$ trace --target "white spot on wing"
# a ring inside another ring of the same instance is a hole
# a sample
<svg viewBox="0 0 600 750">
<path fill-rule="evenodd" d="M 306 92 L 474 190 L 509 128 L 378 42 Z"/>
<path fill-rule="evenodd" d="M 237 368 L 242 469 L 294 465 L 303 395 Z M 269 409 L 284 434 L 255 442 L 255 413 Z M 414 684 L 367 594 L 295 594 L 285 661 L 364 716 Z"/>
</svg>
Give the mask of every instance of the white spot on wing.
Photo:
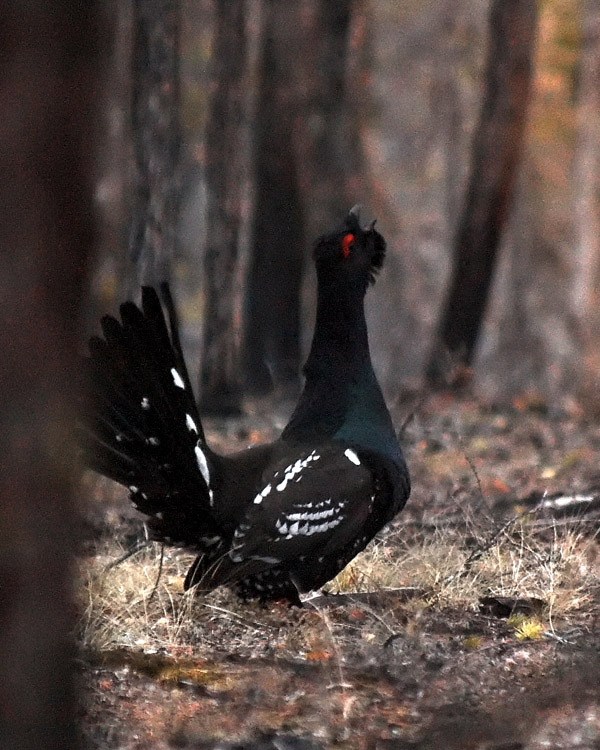
<svg viewBox="0 0 600 750">
<path fill-rule="evenodd" d="M 281 482 L 275 487 L 279 492 L 284 491 L 287 486 L 287 483 L 291 480 L 310 464 L 311 461 L 318 460 L 320 456 L 316 455 L 314 450 L 307 457 L 298 459 L 295 463 L 288 465 L 284 470 L 284 476 Z M 299 481 L 301 477 L 300 476 L 294 481 Z M 277 477 L 278 472 L 273 476 Z"/>
<path fill-rule="evenodd" d="M 141 406 L 143 409 L 148 410 L 150 407 L 150 403 L 148 398 L 147 397 L 143 397 L 141 402 Z"/>
<path fill-rule="evenodd" d="M 271 492 L 272 487 L 270 483 L 259 493 L 258 493 L 254 499 L 254 504 L 260 504 L 265 497 Z"/>
<path fill-rule="evenodd" d="M 198 432 L 197 427 L 193 419 L 190 415 L 186 413 L 186 425 L 189 431 L 193 431 L 197 434 Z"/>
<path fill-rule="evenodd" d="M 359 458 L 355 452 L 351 449 L 349 448 L 345 450 L 344 454 L 348 459 L 350 461 L 354 464 L 358 466 L 361 463 Z"/>
<path fill-rule="evenodd" d="M 287 522 L 277 520 L 276 527 L 286 540 L 292 539 L 295 536 L 303 535 L 310 536 L 316 533 L 322 533 L 336 527 L 344 520 L 343 516 L 337 516 L 321 523 L 311 523 L 313 520 L 321 520 L 325 517 L 321 514 L 293 514 L 286 518 L 286 521 L 295 520 L 288 528 Z M 301 525 L 298 521 L 306 521 Z"/>
<path fill-rule="evenodd" d="M 251 559 L 262 561 L 271 564 L 276 564 L 280 562 L 280 559 L 273 557 L 267 556 L 253 555 L 252 554 Z"/>
<path fill-rule="evenodd" d="M 182 389 L 185 389 L 185 385 L 180 375 L 176 369 L 175 368 L 171 368 L 171 375 L 172 375 L 175 386 L 176 386 Z"/>
<path fill-rule="evenodd" d="M 334 515 L 336 513 L 336 509 L 332 508 L 328 508 L 328 509 L 321 511 L 288 514 L 285 518 L 289 521 L 307 521 L 322 520 Z"/>
</svg>

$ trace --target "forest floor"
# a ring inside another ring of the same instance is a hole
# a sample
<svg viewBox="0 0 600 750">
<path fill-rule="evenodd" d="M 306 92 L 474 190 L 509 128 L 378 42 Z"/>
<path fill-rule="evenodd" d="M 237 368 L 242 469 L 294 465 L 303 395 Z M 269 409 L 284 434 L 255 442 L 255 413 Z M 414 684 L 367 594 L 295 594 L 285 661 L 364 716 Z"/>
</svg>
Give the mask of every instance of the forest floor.
<svg viewBox="0 0 600 750">
<path fill-rule="evenodd" d="M 93 748 L 183 748 L 309 750 L 320 748 L 484 748 L 489 749 L 600 748 L 600 417 L 588 414 L 573 400 L 552 406 L 530 395 L 499 406 L 469 398 L 412 396 L 396 404 L 393 416 L 400 427 L 413 481 L 412 499 L 397 520 L 327 588 L 298 608 L 241 603 L 223 590 L 204 598 L 182 593 L 182 580 L 192 556 L 150 545 L 118 564 L 112 564 L 143 535 L 142 519 L 131 509 L 124 492 L 107 481 L 87 476 L 82 487 L 87 504 L 87 538 L 80 564 L 79 658 L 84 732 Z M 255 403 L 244 419 L 206 423 L 211 445 L 224 452 L 274 438 L 285 418 Z"/>
</svg>

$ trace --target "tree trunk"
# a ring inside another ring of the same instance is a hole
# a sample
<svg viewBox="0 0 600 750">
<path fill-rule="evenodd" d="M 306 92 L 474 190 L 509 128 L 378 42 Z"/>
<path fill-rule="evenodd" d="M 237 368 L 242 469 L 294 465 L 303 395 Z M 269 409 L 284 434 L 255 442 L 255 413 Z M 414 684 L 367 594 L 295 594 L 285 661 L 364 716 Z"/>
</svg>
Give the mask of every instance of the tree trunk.
<svg viewBox="0 0 600 750">
<path fill-rule="evenodd" d="M 217 5 L 216 32 L 212 99 L 206 137 L 207 233 L 204 269 L 205 281 L 205 328 L 200 383 L 200 408 L 204 413 L 237 414 L 241 409 L 241 317 L 239 301 L 240 293 L 238 280 L 240 233 L 242 226 L 242 201 L 248 168 L 245 156 L 247 146 L 246 87 L 250 84 L 246 75 L 247 43 L 244 0 L 218 0 Z"/>
<path fill-rule="evenodd" d="M 0 4 L 0 28 L 3 64 L 0 68 L 0 93 L 4 111 L 0 123 L 0 288 L 1 411 L 0 438 L 0 696 L 0 746 L 11 750 L 70 749 L 79 746 L 72 670 L 74 609 L 71 589 L 72 557 L 77 536 L 72 491 L 71 419 L 76 400 L 78 324 L 94 232 L 91 170 L 97 103 L 101 94 L 97 73 L 102 67 L 99 51 L 104 44 L 100 3 L 32 0 L 24 8 L 21 2 L 6 0 Z"/>
<path fill-rule="evenodd" d="M 357 200 L 353 178 L 356 174 L 356 154 L 352 153 L 353 142 L 351 124 L 358 119 L 357 107 L 365 106 L 363 101 L 349 101 L 353 94 L 349 89 L 347 73 L 348 65 L 349 37 L 353 4 L 352 0 L 312 0 L 306 7 L 298 25 L 301 33 L 294 62 L 301 100 L 301 115 L 298 119 L 295 134 L 308 233 L 310 237 L 328 230 L 339 221 Z M 356 85 L 353 93 L 360 92 L 360 87 Z"/>
<path fill-rule="evenodd" d="M 294 88 L 289 47 L 286 38 L 295 9 L 287 0 L 271 0 L 267 3 L 257 112 L 256 161 L 255 171 L 256 182 L 251 254 L 246 292 L 244 345 L 245 355 L 246 386 L 251 393 L 268 393 L 275 384 L 286 389 L 297 389 L 299 382 L 300 360 L 300 322 L 301 290 L 305 235 L 292 133 L 297 112 L 297 92 Z"/>
<path fill-rule="evenodd" d="M 490 18 L 490 45 L 487 64 L 485 97 L 473 144 L 471 170 L 461 218 L 453 244 L 453 270 L 449 290 L 426 371 L 427 381 L 434 386 L 448 385 L 451 367 L 458 364 L 464 373 L 473 361 L 477 340 L 485 310 L 502 232 L 505 225 L 520 157 L 529 98 L 536 23 L 536 0 L 493 0 Z"/>
<path fill-rule="evenodd" d="M 175 247 L 179 204 L 179 161 L 181 148 L 179 61 L 180 23 L 180 0 L 133 0 L 133 14 L 132 123 L 136 168 L 135 195 L 130 244 L 130 258 L 136 265 L 130 294 L 137 292 L 139 283 L 155 285 L 169 279 Z"/>
<path fill-rule="evenodd" d="M 575 228 L 577 240 L 577 249 L 572 292 L 574 312 L 582 323 L 586 323 L 597 304 L 596 290 L 600 257 L 600 22 L 600 7 L 597 0 L 584 0 L 581 11 L 582 36 L 577 114 L 577 140 L 575 156 Z"/>
</svg>

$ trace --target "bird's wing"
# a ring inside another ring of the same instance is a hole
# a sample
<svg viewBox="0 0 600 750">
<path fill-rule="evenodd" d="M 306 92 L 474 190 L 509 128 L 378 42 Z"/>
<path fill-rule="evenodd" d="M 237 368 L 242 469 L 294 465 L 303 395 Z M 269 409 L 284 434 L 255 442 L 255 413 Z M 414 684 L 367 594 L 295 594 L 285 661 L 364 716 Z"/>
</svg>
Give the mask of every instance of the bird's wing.
<svg viewBox="0 0 600 750">
<path fill-rule="evenodd" d="M 234 564 L 252 561 L 264 562 L 266 567 L 314 555 L 327 556 L 344 547 L 359 535 L 372 509 L 375 491 L 373 474 L 353 449 L 336 444 L 330 443 L 302 451 L 280 468 L 265 473 L 264 484 L 235 531 L 229 556 Z"/>
</svg>

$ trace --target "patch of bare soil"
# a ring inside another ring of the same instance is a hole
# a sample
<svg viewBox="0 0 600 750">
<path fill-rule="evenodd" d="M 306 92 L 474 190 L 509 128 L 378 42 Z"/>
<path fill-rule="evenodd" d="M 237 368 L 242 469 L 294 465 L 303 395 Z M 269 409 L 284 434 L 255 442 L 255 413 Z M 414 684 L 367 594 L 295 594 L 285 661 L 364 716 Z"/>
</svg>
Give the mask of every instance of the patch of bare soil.
<svg viewBox="0 0 600 750">
<path fill-rule="evenodd" d="M 312 750 L 316 748 L 486 748 L 536 750 L 544 748 L 600 748 L 600 603 L 598 531 L 600 524 L 600 429 L 574 401 L 551 407 L 530 396 L 500 407 L 467 399 L 429 397 L 411 414 L 415 400 L 398 403 L 396 413 L 413 479 L 413 496 L 397 520 L 323 592 L 306 601 L 302 609 L 242 603 L 223 590 L 202 598 L 182 593 L 182 580 L 191 556 L 152 545 L 112 566 L 143 535 L 142 519 L 131 509 L 123 492 L 105 481 L 88 476 L 82 488 L 88 503 L 87 540 L 81 562 L 80 672 L 83 697 L 82 719 L 88 744 L 98 748 L 220 748 Z M 224 452 L 274 437 L 284 418 L 256 405 L 246 419 L 207 425 L 210 440 Z"/>
</svg>

